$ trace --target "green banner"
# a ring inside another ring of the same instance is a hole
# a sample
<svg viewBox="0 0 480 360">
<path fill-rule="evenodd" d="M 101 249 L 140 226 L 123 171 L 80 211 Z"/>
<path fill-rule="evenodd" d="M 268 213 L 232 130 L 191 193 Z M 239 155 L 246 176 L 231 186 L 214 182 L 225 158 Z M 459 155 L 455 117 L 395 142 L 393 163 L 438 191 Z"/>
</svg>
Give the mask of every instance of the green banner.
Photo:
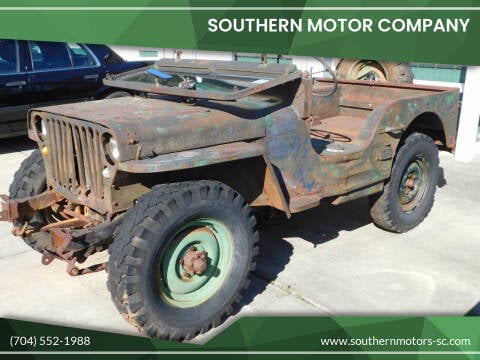
<svg viewBox="0 0 480 360">
<path fill-rule="evenodd" d="M 99 358 L 123 352 L 138 358 L 151 358 L 150 355 L 160 355 L 164 358 L 179 358 L 184 359 L 198 356 L 211 359 L 216 358 L 276 358 L 280 356 L 300 358 L 326 358 L 339 357 L 347 359 L 378 359 L 393 355 L 403 359 L 478 359 L 480 355 L 480 317 L 433 317 L 421 318 L 399 317 L 334 317 L 330 318 L 312 317 L 247 317 L 239 320 L 207 343 L 203 344 L 182 343 L 131 336 L 5 319 L 0 320 L 0 355 L 10 358 L 25 355 L 27 351 L 36 358 L 48 354 L 81 355 L 94 355 Z"/>
<path fill-rule="evenodd" d="M 158 0 L 116 1 L 72 0 L 67 2 L 58 0 L 30 1 L 7 0 L 0 3 L 0 37 L 22 39 L 67 41 L 174 48 L 335 57 L 371 58 L 389 60 L 480 65 L 480 51 L 477 45 L 477 39 L 480 33 L 480 3 L 473 1 L 344 1 L 340 2 L 307 0 L 291 1 L 270 1 L 260 4 L 254 1 L 201 1 L 190 0 L 164 1 Z"/>
</svg>

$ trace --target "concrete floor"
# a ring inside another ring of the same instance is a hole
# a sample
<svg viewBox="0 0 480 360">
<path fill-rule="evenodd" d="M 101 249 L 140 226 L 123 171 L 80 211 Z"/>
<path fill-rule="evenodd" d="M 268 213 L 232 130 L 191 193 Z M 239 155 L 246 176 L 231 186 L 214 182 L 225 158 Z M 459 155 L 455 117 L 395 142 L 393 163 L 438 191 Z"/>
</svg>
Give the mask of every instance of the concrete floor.
<svg viewBox="0 0 480 360">
<path fill-rule="evenodd" d="M 288 222 L 263 228 L 260 256 L 252 285 L 243 300 L 238 312 L 226 322 L 225 326 L 244 315 L 284 315 L 289 314 L 327 316 L 332 315 L 459 315 L 480 313 L 476 305 L 480 300 L 480 264 L 477 259 L 480 252 L 480 143 L 476 143 L 475 160 L 468 164 L 455 162 L 451 154 L 442 152 L 440 156 L 445 182 L 437 191 L 436 202 L 428 218 L 418 227 L 405 234 L 392 234 L 376 228 L 369 219 L 367 201 L 361 200 L 335 207 L 323 205 L 316 209 L 296 215 Z M 0 223 L 0 266 L 2 270 L 0 281 L 0 317 L 29 320 L 136 335 L 136 330 L 124 321 L 112 304 L 105 283 L 107 274 L 103 272 L 72 278 L 65 273 L 66 265 L 56 260 L 48 267 L 40 264 L 40 255 L 11 235 L 9 223 Z M 24 138 L 2 140 L 0 147 L 0 193 L 8 193 L 8 187 L 19 164 L 34 147 Z M 196 340 L 205 341 L 219 330 L 214 330 Z M 97 254 L 99 259 L 107 259 L 107 254 Z"/>
</svg>

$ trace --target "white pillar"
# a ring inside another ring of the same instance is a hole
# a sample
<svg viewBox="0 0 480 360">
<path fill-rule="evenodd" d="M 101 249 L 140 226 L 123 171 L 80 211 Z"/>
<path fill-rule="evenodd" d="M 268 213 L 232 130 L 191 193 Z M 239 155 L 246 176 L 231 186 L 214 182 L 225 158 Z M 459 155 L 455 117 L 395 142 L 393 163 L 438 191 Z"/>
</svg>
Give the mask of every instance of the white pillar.
<svg viewBox="0 0 480 360">
<path fill-rule="evenodd" d="M 457 143 L 455 153 L 455 159 L 464 162 L 470 162 L 473 158 L 475 142 L 476 142 L 480 113 L 480 104 L 479 100 L 480 88 L 480 66 L 468 66 L 467 68 L 461 109 L 459 123 L 457 138 Z"/>
</svg>

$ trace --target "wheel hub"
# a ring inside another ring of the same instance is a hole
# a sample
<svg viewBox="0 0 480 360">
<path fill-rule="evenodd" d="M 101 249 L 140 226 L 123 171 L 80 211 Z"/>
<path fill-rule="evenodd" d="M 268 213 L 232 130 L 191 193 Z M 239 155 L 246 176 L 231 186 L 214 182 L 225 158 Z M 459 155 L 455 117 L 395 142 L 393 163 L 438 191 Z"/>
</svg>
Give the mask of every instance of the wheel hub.
<svg viewBox="0 0 480 360">
<path fill-rule="evenodd" d="M 233 252 L 233 243 L 231 233 L 221 222 L 211 219 L 198 219 L 187 223 L 170 239 L 168 245 L 161 256 L 160 273 L 160 290 L 164 299 L 174 306 L 185 308 L 195 306 L 209 299 L 220 286 L 228 274 L 232 262 Z"/>
<path fill-rule="evenodd" d="M 207 268 L 207 252 L 203 250 L 204 251 L 197 251 L 197 248 L 195 246 L 191 246 L 187 252 L 179 262 L 184 270 L 183 276 L 188 277 L 195 275 L 201 275 Z"/>
<path fill-rule="evenodd" d="M 407 177 L 405 181 L 404 195 L 406 196 L 407 200 L 407 201 L 411 201 L 416 195 L 418 192 L 417 175 L 416 177 L 415 173 L 410 173 Z"/>
<path fill-rule="evenodd" d="M 406 212 L 414 210 L 421 201 L 426 188 L 427 180 L 427 169 L 428 165 L 426 159 L 419 157 L 411 162 L 406 169 L 401 179 L 399 191 L 399 201 L 401 209 Z"/>
</svg>

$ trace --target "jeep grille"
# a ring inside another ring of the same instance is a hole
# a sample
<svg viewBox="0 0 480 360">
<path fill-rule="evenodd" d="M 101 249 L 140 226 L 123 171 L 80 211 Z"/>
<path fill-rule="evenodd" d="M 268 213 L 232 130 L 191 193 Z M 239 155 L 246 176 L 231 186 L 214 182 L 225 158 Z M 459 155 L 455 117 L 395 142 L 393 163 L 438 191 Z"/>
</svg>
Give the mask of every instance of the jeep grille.
<svg viewBox="0 0 480 360">
<path fill-rule="evenodd" d="M 109 207 L 105 198 L 104 181 L 102 171 L 109 166 L 104 153 L 103 138 L 106 132 L 106 128 L 90 123 L 64 117 L 48 114 L 45 120 L 48 134 L 42 142 L 48 147 L 48 155 L 46 159 L 47 176 L 50 185 L 67 198 L 75 202 L 84 204 L 95 209 L 100 212 L 105 212 Z"/>
</svg>

